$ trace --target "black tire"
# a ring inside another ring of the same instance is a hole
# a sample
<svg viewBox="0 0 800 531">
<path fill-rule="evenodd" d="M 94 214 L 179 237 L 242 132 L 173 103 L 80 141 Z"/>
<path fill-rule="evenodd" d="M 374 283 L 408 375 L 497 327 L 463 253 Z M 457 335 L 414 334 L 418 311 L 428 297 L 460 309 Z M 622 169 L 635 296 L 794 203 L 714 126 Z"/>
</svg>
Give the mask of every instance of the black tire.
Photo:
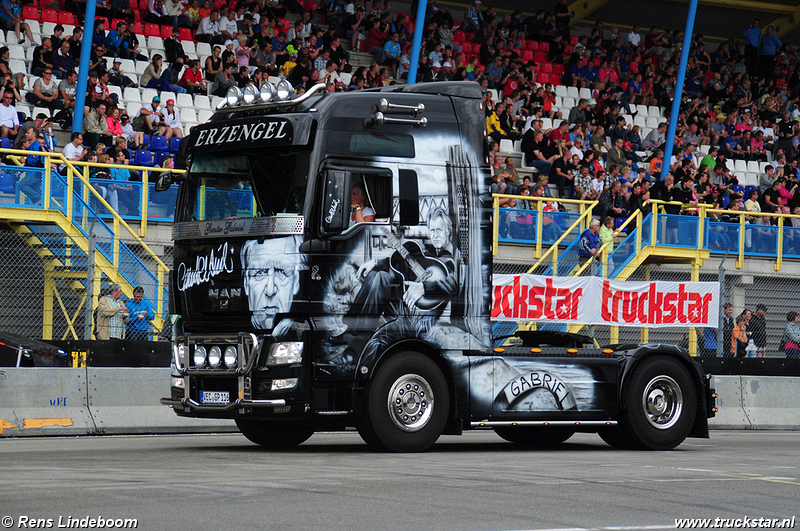
<svg viewBox="0 0 800 531">
<path fill-rule="evenodd" d="M 252 442 L 268 448 L 284 447 L 294 447 L 304 442 L 314 434 L 314 428 L 310 426 L 299 423 L 282 421 L 264 421 L 256 420 L 236 419 L 236 425 L 244 436 Z"/>
<path fill-rule="evenodd" d="M 598 432 L 598 433 L 602 440 L 614 448 L 623 449 L 631 449 L 631 445 L 623 430 L 617 426 L 603 427 Z"/>
<path fill-rule="evenodd" d="M 364 416 L 358 427 L 359 433 L 367 444 L 377 450 L 397 452 L 421 452 L 433 445 L 442 433 L 446 423 L 450 407 L 450 398 L 447 383 L 442 372 L 433 360 L 419 353 L 405 352 L 393 356 L 378 368 L 377 373 L 366 389 Z"/>
<path fill-rule="evenodd" d="M 549 447 L 558 445 L 569 439 L 576 432 L 573 428 L 561 426 L 541 427 L 511 426 L 495 427 L 494 430 L 500 437 L 507 441 L 518 444 L 531 447 Z"/>
<path fill-rule="evenodd" d="M 697 408 L 697 395 L 695 385 L 687 369 L 676 359 L 666 356 L 657 355 L 643 359 L 634 370 L 624 393 L 624 409 L 621 413 L 618 426 L 624 445 L 634 449 L 667 450 L 675 448 L 685 440 L 694 422 Z"/>
</svg>

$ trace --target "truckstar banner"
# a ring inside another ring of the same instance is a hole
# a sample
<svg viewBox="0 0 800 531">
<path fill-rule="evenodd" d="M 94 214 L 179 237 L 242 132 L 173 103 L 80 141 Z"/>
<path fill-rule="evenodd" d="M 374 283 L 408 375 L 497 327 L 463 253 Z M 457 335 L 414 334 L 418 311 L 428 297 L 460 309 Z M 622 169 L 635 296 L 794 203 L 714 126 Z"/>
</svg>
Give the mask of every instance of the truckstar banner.
<svg viewBox="0 0 800 531">
<path fill-rule="evenodd" d="M 639 327 L 717 327 L 719 314 L 719 285 L 715 282 L 670 282 L 666 281 L 634 282 L 607 280 L 597 277 L 550 277 L 534 275 L 504 275 L 493 275 L 493 297 L 491 319 L 501 321 L 542 321 L 596 325 L 613 325 Z"/>
</svg>

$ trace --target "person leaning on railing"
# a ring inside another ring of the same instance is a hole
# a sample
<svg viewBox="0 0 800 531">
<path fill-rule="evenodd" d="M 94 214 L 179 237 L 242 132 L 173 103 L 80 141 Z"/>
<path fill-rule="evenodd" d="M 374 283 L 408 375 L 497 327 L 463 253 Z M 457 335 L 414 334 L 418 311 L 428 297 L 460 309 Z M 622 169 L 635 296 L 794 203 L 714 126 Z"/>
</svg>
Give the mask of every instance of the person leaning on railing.
<svg viewBox="0 0 800 531">
<path fill-rule="evenodd" d="M 784 348 L 787 358 L 800 358 L 800 327 L 798 324 L 798 312 L 794 311 L 790 311 L 787 315 L 787 323 L 784 330 L 784 338 L 785 344 Z"/>
</svg>

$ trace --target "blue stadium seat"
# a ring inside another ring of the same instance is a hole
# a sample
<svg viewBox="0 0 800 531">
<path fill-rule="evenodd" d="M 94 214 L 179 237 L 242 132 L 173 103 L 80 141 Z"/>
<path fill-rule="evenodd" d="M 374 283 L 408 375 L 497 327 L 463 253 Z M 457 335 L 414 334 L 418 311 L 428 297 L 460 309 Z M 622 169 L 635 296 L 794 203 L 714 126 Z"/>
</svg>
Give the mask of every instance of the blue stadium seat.
<svg viewBox="0 0 800 531">
<path fill-rule="evenodd" d="M 741 185 L 736 184 L 738 185 L 733 185 L 731 188 L 733 192 L 735 192 L 739 194 L 743 194 L 745 189 L 743 189 L 745 188 Z"/>
<path fill-rule="evenodd" d="M 168 151 L 157 151 L 155 152 L 154 161 L 156 166 L 161 166 L 162 159 L 165 157 L 171 157 L 172 155 L 173 154 Z"/>
<path fill-rule="evenodd" d="M 750 185 L 745 187 L 745 199 L 748 199 L 751 192 L 751 191 L 755 190 L 759 190 L 757 186 Z"/>
<path fill-rule="evenodd" d="M 134 165 L 143 166 L 154 166 L 152 154 L 149 150 L 136 150 L 133 163 Z"/>
<path fill-rule="evenodd" d="M 723 209 L 727 208 L 730 202 L 730 200 L 728 196 L 723 196 L 722 199 L 722 205 Z"/>
<path fill-rule="evenodd" d="M 170 139 L 169 150 L 169 151 L 173 153 L 177 153 L 179 149 L 179 146 L 181 139 L 180 137 L 173 137 Z"/>
<path fill-rule="evenodd" d="M 169 146 L 167 140 L 165 136 L 157 135 L 152 135 L 150 140 L 149 149 L 153 151 L 169 151 Z"/>
<path fill-rule="evenodd" d="M 5 137 L 0 137 L 0 148 L 6 149 L 10 149 L 12 147 L 11 143 L 9 139 Z"/>
</svg>

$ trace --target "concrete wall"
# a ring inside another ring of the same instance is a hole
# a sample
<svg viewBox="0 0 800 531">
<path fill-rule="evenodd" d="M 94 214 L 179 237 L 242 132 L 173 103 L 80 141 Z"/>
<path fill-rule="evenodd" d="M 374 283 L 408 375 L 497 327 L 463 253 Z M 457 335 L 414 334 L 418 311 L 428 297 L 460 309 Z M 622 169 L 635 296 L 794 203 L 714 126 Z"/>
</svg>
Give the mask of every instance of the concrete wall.
<svg viewBox="0 0 800 531">
<path fill-rule="evenodd" d="M 169 368 L 10 368 L 0 369 L 0 437 L 59 435 L 129 434 L 221 432 L 238 431 L 232 420 L 180 418 L 169 408 L 160 404 L 159 399 L 169 394 L 170 375 Z"/>
<path fill-rule="evenodd" d="M 159 399 L 169 393 L 169 368 L 91 368 L 14 368 L 0 369 L 0 437 L 65 435 L 180 433 L 226 432 L 236 431 L 235 423 L 229 420 L 180 418 L 171 409 L 160 404 Z M 710 420 L 711 429 L 800 429 L 800 378 L 764 376 L 715 376 L 717 416 Z"/>
</svg>

